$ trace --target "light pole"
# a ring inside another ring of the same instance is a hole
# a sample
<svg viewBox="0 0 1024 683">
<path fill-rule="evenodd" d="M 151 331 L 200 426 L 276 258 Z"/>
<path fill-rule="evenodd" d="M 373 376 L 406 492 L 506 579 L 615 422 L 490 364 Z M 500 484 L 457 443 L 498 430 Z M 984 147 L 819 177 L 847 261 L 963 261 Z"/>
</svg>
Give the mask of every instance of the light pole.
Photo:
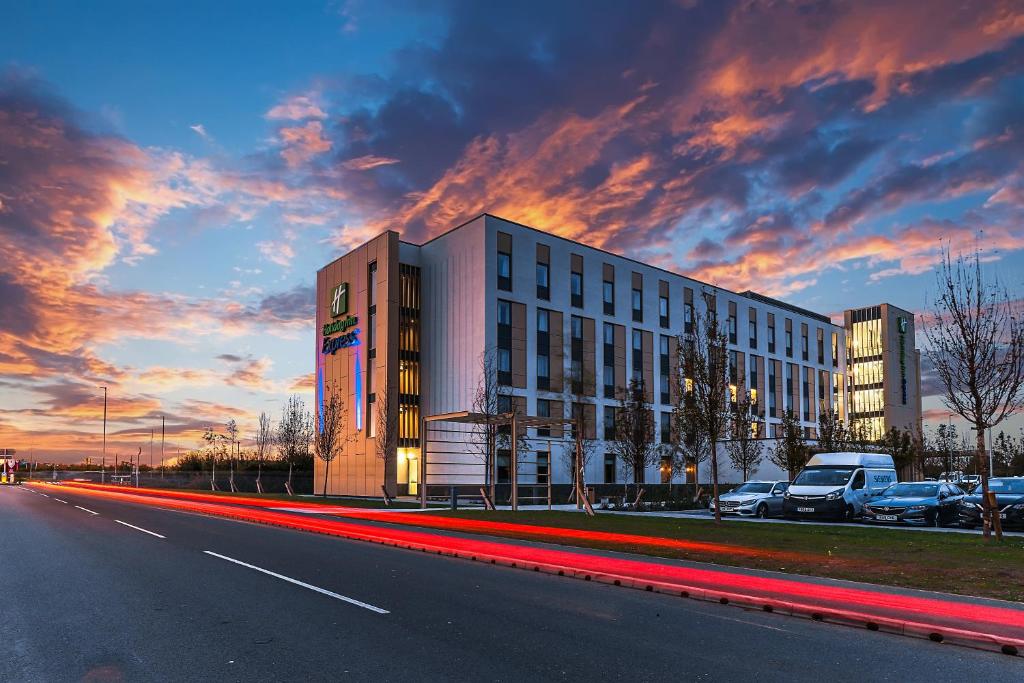
<svg viewBox="0 0 1024 683">
<path fill-rule="evenodd" d="M 106 430 L 107 412 L 107 394 L 108 390 L 106 386 L 101 387 L 104 392 L 103 415 L 103 448 L 102 446 L 103 462 L 105 463 Z M 104 481 L 104 466 L 101 466 L 101 485 Z"/>
</svg>

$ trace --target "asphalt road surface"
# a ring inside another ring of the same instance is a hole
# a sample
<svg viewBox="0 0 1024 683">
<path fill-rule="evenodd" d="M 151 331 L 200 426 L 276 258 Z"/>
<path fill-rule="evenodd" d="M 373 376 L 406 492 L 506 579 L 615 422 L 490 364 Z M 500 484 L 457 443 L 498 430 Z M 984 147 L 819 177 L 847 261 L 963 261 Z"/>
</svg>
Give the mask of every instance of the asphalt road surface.
<svg viewBox="0 0 1024 683">
<path fill-rule="evenodd" d="M 1024 660 L 986 652 L 517 570 L 301 532 L 93 498 L 68 490 L 46 496 L 20 488 L 0 487 L 0 681 L 168 681 L 505 680 L 613 680 L 904 681 L 1021 680 Z"/>
</svg>

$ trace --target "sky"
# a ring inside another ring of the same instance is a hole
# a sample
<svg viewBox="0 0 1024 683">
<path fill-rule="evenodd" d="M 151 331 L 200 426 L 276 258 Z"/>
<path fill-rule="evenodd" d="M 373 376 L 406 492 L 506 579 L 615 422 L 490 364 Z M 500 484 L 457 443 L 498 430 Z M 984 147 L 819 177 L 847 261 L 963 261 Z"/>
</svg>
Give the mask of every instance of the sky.
<svg viewBox="0 0 1024 683">
<path fill-rule="evenodd" d="M 8 4 L 0 30 L 0 445 L 41 460 L 76 461 L 101 454 L 103 385 L 108 388 L 108 454 L 148 453 L 153 429 L 159 458 L 161 417 L 166 423 L 166 455 L 198 446 L 203 429 L 235 418 L 249 436 L 261 410 L 276 415 L 291 392 L 311 399 L 314 358 L 313 286 L 316 269 L 387 228 L 418 242 L 486 211 L 732 289 L 752 289 L 836 317 L 843 309 L 885 302 L 926 313 L 940 249 L 982 250 L 987 269 L 1018 293 L 1024 291 L 1024 9 L 1019 2 L 857 0 L 604 2 L 598 0 L 512 3 L 328 0 L 313 2 L 41 2 Z M 926 418 L 946 422 L 933 375 L 925 369 Z"/>
</svg>

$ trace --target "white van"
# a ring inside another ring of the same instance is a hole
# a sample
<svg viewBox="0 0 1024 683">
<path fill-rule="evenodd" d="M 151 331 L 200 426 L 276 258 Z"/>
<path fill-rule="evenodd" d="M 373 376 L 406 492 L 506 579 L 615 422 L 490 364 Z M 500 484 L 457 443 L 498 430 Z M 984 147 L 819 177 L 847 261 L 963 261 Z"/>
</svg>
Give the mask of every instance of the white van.
<svg viewBox="0 0 1024 683">
<path fill-rule="evenodd" d="M 794 480 L 785 495 L 783 510 L 787 518 L 843 519 L 848 520 L 859 514 L 864 502 L 898 480 L 891 455 L 876 453 L 826 453 L 813 456 Z"/>
</svg>

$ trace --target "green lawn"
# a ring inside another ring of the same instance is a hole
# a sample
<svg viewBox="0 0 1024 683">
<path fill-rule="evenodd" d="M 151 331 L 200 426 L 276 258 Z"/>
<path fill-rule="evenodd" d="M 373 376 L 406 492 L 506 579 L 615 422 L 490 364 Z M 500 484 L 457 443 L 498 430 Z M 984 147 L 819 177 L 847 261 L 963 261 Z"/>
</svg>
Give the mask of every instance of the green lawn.
<svg viewBox="0 0 1024 683">
<path fill-rule="evenodd" d="M 599 514 L 592 519 L 580 513 L 536 511 L 525 512 L 465 510 L 427 513 L 445 516 L 561 528 L 592 530 L 723 544 L 722 552 L 695 549 L 655 547 L 638 542 L 621 543 L 598 540 L 550 537 L 517 531 L 494 531 L 487 535 L 556 542 L 561 544 L 778 571 L 1018 601 L 1024 601 L 1024 537 L 1009 537 L 1000 544 L 987 543 L 978 535 L 910 531 L 872 527 L 848 527 L 811 524 L 757 524 L 727 521 L 717 526 L 712 521 L 644 516 Z"/>
</svg>

